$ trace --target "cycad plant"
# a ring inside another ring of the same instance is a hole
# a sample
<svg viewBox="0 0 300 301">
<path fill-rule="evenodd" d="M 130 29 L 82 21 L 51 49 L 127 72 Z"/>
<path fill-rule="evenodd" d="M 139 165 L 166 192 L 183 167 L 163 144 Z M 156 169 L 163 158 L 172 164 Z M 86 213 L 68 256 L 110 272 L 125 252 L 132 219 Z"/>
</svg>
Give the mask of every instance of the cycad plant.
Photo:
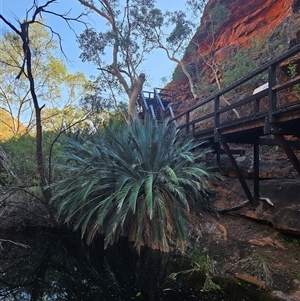
<svg viewBox="0 0 300 301">
<path fill-rule="evenodd" d="M 60 166 L 66 174 L 65 179 L 56 184 L 54 200 L 57 204 L 60 218 L 73 225 L 75 230 L 80 229 L 83 237 L 87 237 L 88 242 L 91 242 L 97 233 L 104 235 L 105 239 L 105 247 L 118 241 L 120 236 L 124 236 L 133 242 L 139 252 L 141 246 L 146 246 L 166 252 L 178 243 L 187 241 L 189 236 L 188 225 L 188 217 L 191 207 L 198 203 L 207 201 L 209 190 L 209 180 L 217 178 L 206 168 L 204 163 L 200 160 L 207 151 L 198 150 L 202 143 L 191 139 L 182 139 L 177 129 L 166 121 L 160 124 L 148 117 L 143 124 L 141 120 L 131 120 L 130 124 L 117 125 L 112 121 L 104 130 L 90 136 L 71 138 L 67 141 Z"/>
</svg>

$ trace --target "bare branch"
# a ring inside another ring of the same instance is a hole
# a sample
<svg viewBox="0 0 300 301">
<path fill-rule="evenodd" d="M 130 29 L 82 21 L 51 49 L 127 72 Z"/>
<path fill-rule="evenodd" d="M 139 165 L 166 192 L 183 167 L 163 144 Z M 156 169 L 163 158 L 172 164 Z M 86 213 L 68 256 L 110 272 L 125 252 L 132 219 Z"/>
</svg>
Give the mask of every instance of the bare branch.
<svg viewBox="0 0 300 301">
<path fill-rule="evenodd" d="M 4 18 L 2 14 L 0 14 L 0 20 L 1 18 L 4 22 L 6 24 L 15 32 L 20 36 L 21 36 L 21 32 L 12 24 Z"/>
<path fill-rule="evenodd" d="M 8 242 L 14 244 L 18 246 L 20 246 L 24 248 L 29 248 L 29 246 L 25 244 L 20 243 L 10 240 L 4 239 L 0 239 L 0 243 L 4 242 Z"/>
</svg>

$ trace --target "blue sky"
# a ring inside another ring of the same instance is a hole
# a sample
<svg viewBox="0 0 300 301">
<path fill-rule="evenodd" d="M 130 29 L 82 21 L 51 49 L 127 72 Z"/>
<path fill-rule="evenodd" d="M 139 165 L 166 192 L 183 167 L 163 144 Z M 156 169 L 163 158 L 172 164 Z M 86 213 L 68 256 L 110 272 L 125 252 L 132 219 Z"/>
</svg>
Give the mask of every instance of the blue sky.
<svg viewBox="0 0 300 301">
<path fill-rule="evenodd" d="M 61 35 L 63 42 L 63 47 L 64 51 L 71 62 L 67 63 L 67 67 L 71 72 L 80 71 L 84 72 L 88 78 L 92 74 L 97 74 L 96 66 L 88 63 L 82 63 L 79 57 L 80 53 L 80 50 L 77 44 L 75 34 L 67 27 L 65 22 L 54 16 L 49 15 L 45 15 L 48 23 L 51 27 Z M 167 59 L 165 53 L 161 50 L 157 50 L 151 54 L 143 65 L 147 78 L 146 90 L 151 89 L 154 87 L 162 87 L 161 78 L 165 77 L 171 80 L 171 76 L 176 64 Z M 7 19 L 12 22 L 17 26 L 17 19 L 21 20 L 26 17 L 26 11 L 32 6 L 33 0 L 0 0 L 0 13 Z M 58 0 L 57 3 L 54 3 L 49 6 L 49 10 L 51 10 L 61 14 L 70 11 L 70 16 L 78 16 L 84 7 L 76 0 Z M 158 0 L 157 4 L 162 10 L 167 9 L 172 10 L 185 8 L 183 0 Z M 74 30 L 79 34 L 84 30 L 84 26 L 74 22 Z M 105 25 L 98 23 L 93 23 L 93 20 L 88 21 L 99 29 L 100 29 Z M 0 26 L 1 35 L 7 27 L 2 22 Z M 39 5 L 45 4 L 47 0 L 38 0 Z"/>
</svg>

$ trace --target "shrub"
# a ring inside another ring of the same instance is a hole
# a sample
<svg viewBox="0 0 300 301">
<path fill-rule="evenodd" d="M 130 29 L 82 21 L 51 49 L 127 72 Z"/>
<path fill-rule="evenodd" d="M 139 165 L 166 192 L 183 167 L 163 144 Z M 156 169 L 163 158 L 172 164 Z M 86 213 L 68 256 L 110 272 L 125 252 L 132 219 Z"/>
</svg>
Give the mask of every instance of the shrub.
<svg viewBox="0 0 300 301">
<path fill-rule="evenodd" d="M 66 222 L 71 222 L 75 230 L 80 229 L 83 237 L 87 235 L 87 239 L 90 243 L 97 233 L 103 234 L 105 238 L 105 247 L 118 241 L 120 236 L 125 236 L 134 243 L 137 250 L 143 245 L 163 251 L 169 251 L 170 247 L 188 240 L 188 212 L 199 203 L 208 202 L 208 194 L 210 190 L 208 180 L 217 178 L 205 166 L 200 159 L 207 151 L 197 150 L 202 143 L 190 139 L 184 140 L 179 137 L 178 130 L 169 125 L 167 121 L 160 124 L 148 117 L 144 124 L 139 120 L 132 120 L 129 125 L 125 124 L 116 126 L 112 121 L 104 130 L 92 136 L 79 136 L 68 140 L 62 155 L 62 162 L 60 166 L 69 175 L 64 179 L 56 184 L 54 201 L 59 205 L 59 217 Z"/>
</svg>

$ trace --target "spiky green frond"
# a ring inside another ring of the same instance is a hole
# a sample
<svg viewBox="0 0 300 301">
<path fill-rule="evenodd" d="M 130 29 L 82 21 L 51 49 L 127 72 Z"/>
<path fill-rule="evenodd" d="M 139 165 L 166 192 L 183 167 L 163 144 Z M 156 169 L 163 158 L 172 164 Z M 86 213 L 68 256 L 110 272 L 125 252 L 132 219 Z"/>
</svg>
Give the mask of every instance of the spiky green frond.
<svg viewBox="0 0 300 301">
<path fill-rule="evenodd" d="M 77 136 L 68 140 L 59 166 L 68 176 L 54 186 L 56 193 L 53 200 L 58 205 L 60 218 L 67 222 L 72 222 L 75 229 L 81 229 L 82 235 L 87 237 L 90 242 L 97 233 L 103 234 L 105 238 L 105 246 L 117 242 L 120 236 L 126 236 L 133 240 L 137 249 L 144 245 L 166 251 L 179 240 L 188 240 L 188 222 L 186 214 L 192 206 L 200 202 L 206 201 L 206 196 L 210 188 L 207 180 L 212 180 L 216 177 L 207 170 L 201 159 L 207 151 L 199 150 L 203 143 L 189 139 L 184 140 L 179 137 L 177 129 L 165 122 L 159 124 L 149 118 L 143 123 L 138 120 L 131 120 L 130 125 L 117 126 L 113 123 L 109 123 L 105 130 L 85 137 Z"/>
</svg>

